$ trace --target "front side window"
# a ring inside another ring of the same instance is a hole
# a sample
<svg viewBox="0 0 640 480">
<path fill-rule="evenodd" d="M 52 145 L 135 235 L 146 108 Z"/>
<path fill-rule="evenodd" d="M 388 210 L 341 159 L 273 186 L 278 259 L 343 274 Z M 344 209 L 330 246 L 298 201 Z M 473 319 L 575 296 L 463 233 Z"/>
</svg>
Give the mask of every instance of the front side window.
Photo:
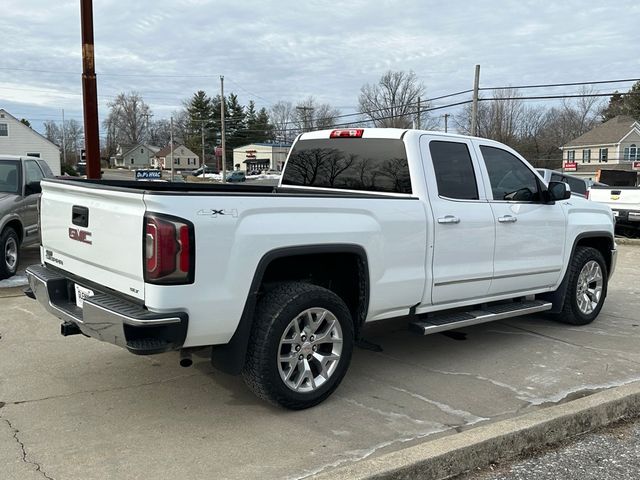
<svg viewBox="0 0 640 480">
<path fill-rule="evenodd" d="M 463 143 L 443 141 L 433 141 L 429 143 L 429 147 L 435 172 L 439 195 L 447 198 L 467 200 L 477 200 L 479 197 L 472 161 L 467 145 Z"/>
<path fill-rule="evenodd" d="M 535 175 L 522 161 L 512 154 L 499 148 L 486 146 L 480 146 L 489 176 L 494 200 L 505 201 L 516 201 L 525 202 L 540 201 L 540 196 L 537 179 Z"/>
<path fill-rule="evenodd" d="M 18 168 L 19 164 L 15 161 L 6 161 L 0 160 L 0 192 L 17 194 L 19 182 Z"/>
<path fill-rule="evenodd" d="M 335 138 L 325 139 L 300 140 L 294 146 L 286 164 L 282 180 L 282 185 L 299 186 L 307 186 L 365 191 L 374 191 L 396 193 L 411 193 L 411 183 L 406 152 L 403 141 L 398 139 Z M 268 169 L 268 162 L 263 166 Z"/>
</svg>

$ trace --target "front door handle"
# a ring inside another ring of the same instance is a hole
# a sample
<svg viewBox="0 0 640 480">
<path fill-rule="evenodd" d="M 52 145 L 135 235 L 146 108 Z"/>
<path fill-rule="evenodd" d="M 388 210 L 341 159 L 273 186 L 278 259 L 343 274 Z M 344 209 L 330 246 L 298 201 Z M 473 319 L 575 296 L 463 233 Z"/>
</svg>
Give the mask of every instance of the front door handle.
<svg viewBox="0 0 640 480">
<path fill-rule="evenodd" d="M 446 215 L 446 216 L 438 218 L 437 220 L 439 224 L 456 224 L 460 223 L 460 219 L 458 217 L 451 215 Z"/>
<path fill-rule="evenodd" d="M 498 220 L 501 223 L 513 223 L 517 222 L 517 217 L 516 217 L 509 215 L 504 215 L 506 216 L 499 217 Z"/>
</svg>

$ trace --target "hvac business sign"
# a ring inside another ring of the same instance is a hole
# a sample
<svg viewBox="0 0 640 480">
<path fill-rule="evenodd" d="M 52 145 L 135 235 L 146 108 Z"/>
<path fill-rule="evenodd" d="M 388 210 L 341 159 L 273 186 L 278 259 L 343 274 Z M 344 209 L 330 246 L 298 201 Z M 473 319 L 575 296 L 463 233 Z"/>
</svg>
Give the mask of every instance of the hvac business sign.
<svg viewBox="0 0 640 480">
<path fill-rule="evenodd" d="M 135 171 L 135 180 L 160 180 L 162 177 L 162 173 L 160 170 L 144 169 L 139 169 Z"/>
</svg>

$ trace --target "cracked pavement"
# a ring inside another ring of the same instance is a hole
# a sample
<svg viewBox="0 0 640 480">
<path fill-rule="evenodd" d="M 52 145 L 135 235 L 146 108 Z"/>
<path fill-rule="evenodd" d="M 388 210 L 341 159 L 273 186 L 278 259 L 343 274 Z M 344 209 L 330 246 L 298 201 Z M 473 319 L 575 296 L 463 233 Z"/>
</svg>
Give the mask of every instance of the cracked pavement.
<svg viewBox="0 0 640 480">
<path fill-rule="evenodd" d="M 110 345 L 80 336 L 60 337 L 58 321 L 44 312 L 40 305 L 16 292 L 1 295 L 0 340 L 0 462 L 2 479 L 202 478 L 302 478 L 435 437 L 446 435 L 640 379 L 640 285 L 637 280 L 640 247 L 621 245 L 617 270 L 602 314 L 592 325 L 577 327 L 558 324 L 536 315 L 462 329 L 452 335 L 415 336 L 401 323 L 382 322 L 370 327 L 367 339 L 384 347 L 382 352 L 356 349 L 351 367 L 341 387 L 327 402 L 310 410 L 290 413 L 259 402 L 245 387 L 241 379 L 217 372 L 205 361 L 195 357 L 192 369 L 179 368 L 177 353 L 142 358 Z"/>
</svg>

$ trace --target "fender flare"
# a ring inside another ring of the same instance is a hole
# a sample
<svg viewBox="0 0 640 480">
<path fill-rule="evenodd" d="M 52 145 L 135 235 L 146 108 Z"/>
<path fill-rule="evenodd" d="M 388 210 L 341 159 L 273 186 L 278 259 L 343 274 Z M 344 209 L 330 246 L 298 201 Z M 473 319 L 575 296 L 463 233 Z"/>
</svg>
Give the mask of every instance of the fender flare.
<svg viewBox="0 0 640 480">
<path fill-rule="evenodd" d="M 573 257 L 579 242 L 584 239 L 589 238 L 605 238 L 611 242 L 611 249 L 615 244 L 615 242 L 613 233 L 608 231 L 595 231 L 591 232 L 585 232 L 578 234 L 574 240 L 571 251 L 566 267 L 563 279 L 558 288 L 554 291 L 537 295 L 538 298 L 552 302 L 553 306 L 549 313 L 560 313 L 562 310 L 567 292 L 569 276 L 569 263 Z"/>
<path fill-rule="evenodd" d="M 255 310 L 265 272 L 273 261 L 281 258 L 313 254 L 342 253 L 348 253 L 357 255 L 362 263 L 364 285 L 358 286 L 364 293 L 358 313 L 360 318 L 355 319 L 356 323 L 356 332 L 365 321 L 369 302 L 369 286 L 370 282 L 367 256 L 363 247 L 355 244 L 323 244 L 285 247 L 272 250 L 263 255 L 256 268 L 240 320 L 233 335 L 227 344 L 213 346 L 211 354 L 211 363 L 219 370 L 225 373 L 236 375 L 241 373 L 245 360 L 249 337 L 253 324 Z"/>
</svg>

